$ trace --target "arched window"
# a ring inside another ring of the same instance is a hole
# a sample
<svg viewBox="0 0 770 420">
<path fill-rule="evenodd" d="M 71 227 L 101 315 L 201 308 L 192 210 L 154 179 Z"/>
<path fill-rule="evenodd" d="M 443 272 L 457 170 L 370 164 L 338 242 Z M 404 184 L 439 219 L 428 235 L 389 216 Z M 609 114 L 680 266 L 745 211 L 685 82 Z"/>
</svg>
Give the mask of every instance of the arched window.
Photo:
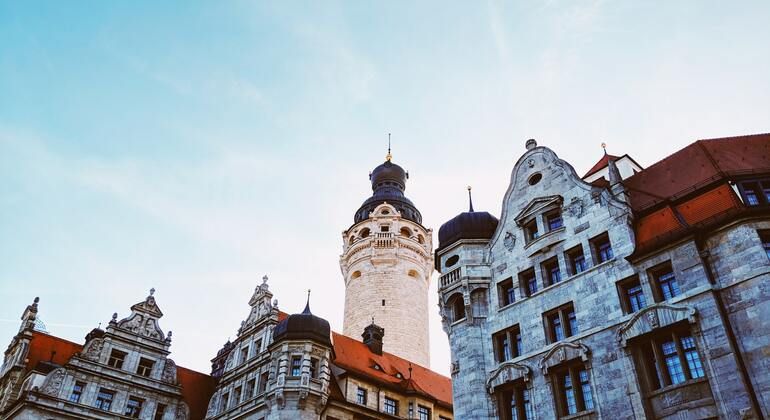
<svg viewBox="0 0 770 420">
<path fill-rule="evenodd" d="M 370 232 L 370 229 L 368 228 L 363 228 L 361 231 L 360 236 L 361 238 L 365 238 L 369 236 Z"/>
<path fill-rule="evenodd" d="M 455 322 L 465 318 L 466 317 L 464 301 L 463 297 L 459 292 L 449 299 L 448 306 L 450 311 L 449 316 L 451 322 Z"/>
<path fill-rule="evenodd" d="M 408 275 L 412 277 L 418 277 L 418 273 L 417 271 L 412 269 L 408 271 Z"/>
<path fill-rule="evenodd" d="M 423 236 L 420 233 L 417 237 L 418 241 L 420 244 L 424 244 L 425 241 Z"/>
<path fill-rule="evenodd" d="M 351 279 L 356 279 L 362 276 L 360 271 L 354 271 L 351 275 Z"/>
<path fill-rule="evenodd" d="M 400 234 L 405 237 L 409 238 L 412 234 L 411 230 L 407 227 L 402 227 L 400 230 Z"/>
</svg>

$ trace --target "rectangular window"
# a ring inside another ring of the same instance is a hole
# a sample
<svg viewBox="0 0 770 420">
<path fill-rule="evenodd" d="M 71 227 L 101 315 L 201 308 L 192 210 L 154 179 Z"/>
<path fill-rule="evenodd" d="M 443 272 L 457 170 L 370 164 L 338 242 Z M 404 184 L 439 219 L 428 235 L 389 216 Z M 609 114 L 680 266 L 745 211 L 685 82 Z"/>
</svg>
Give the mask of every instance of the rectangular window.
<svg viewBox="0 0 770 420">
<path fill-rule="evenodd" d="M 357 388 L 356 398 L 356 402 L 361 405 L 366 405 L 367 403 L 367 390 L 361 387 Z"/>
<path fill-rule="evenodd" d="M 123 365 L 127 353 L 125 352 L 113 349 L 108 360 L 108 365 L 112 367 L 117 369 L 121 369 Z"/>
<path fill-rule="evenodd" d="M 531 296 L 537 292 L 537 283 L 534 269 L 529 269 L 519 274 L 519 278 L 520 284 L 525 296 Z"/>
<path fill-rule="evenodd" d="M 762 243 L 763 248 L 767 255 L 769 259 L 770 257 L 770 230 L 763 230 L 758 232 Z"/>
<path fill-rule="evenodd" d="M 259 394 L 264 394 L 262 393 L 266 392 L 269 378 L 269 374 L 268 372 L 264 372 L 260 375 L 259 386 Z"/>
<path fill-rule="evenodd" d="M 383 406 L 384 408 L 384 412 L 391 415 L 396 416 L 398 415 L 398 401 L 395 400 L 388 397 L 384 397 L 384 402 Z"/>
<path fill-rule="evenodd" d="M 654 280 L 657 293 L 656 300 L 659 302 L 671 299 L 681 294 L 679 286 L 670 264 L 666 263 L 662 267 L 653 269 L 651 272 L 651 276 Z"/>
<path fill-rule="evenodd" d="M 679 337 L 681 344 L 689 370 L 691 378 L 700 378 L 705 376 L 704 372 L 695 344 L 694 339 L 690 336 Z"/>
<path fill-rule="evenodd" d="M 676 343 L 673 341 L 668 341 L 661 344 L 661 348 L 668 374 L 672 384 L 677 384 L 685 381 L 685 376 L 679 356 L 677 352 Z"/>
<path fill-rule="evenodd" d="M 554 257 L 542 263 L 542 269 L 543 277 L 546 281 L 546 285 L 552 285 L 557 283 L 561 281 L 561 273 L 557 257 Z"/>
<path fill-rule="evenodd" d="M 563 227 L 563 222 L 561 214 L 558 210 L 550 213 L 546 214 L 546 223 L 548 227 L 549 231 L 552 231 Z"/>
<path fill-rule="evenodd" d="M 262 347 L 262 339 L 258 339 L 255 343 L 254 349 L 254 353 L 252 356 L 252 357 L 256 357 L 261 351 Z"/>
<path fill-rule="evenodd" d="M 517 324 L 507 329 L 494 334 L 493 339 L 497 362 L 500 363 L 510 360 L 521 355 L 522 353 L 522 340 L 519 325 Z"/>
<path fill-rule="evenodd" d="M 86 384 L 86 383 L 78 381 L 76 381 L 72 389 L 71 396 L 70 394 L 69 401 L 75 403 L 79 403 L 82 395 L 84 391 Z"/>
<path fill-rule="evenodd" d="M 579 329 L 573 305 L 571 303 L 543 314 L 546 325 L 546 335 L 550 343 L 560 341 L 578 333 Z"/>
<path fill-rule="evenodd" d="M 611 245 L 608 234 L 605 233 L 591 240 L 591 244 L 594 249 L 597 264 L 600 264 L 614 258 L 614 254 Z"/>
<path fill-rule="evenodd" d="M 418 405 L 418 420 L 431 420 L 431 412 L 430 408 L 420 405 Z"/>
<path fill-rule="evenodd" d="M 587 265 L 584 256 L 582 245 L 579 245 L 571 249 L 566 252 L 567 259 L 569 262 L 571 273 L 573 275 L 579 274 L 587 269 Z"/>
<path fill-rule="evenodd" d="M 295 356 L 291 358 L 291 376 L 295 377 L 299 377 L 301 374 L 301 367 L 302 361 L 301 357 Z"/>
<path fill-rule="evenodd" d="M 313 378 L 317 378 L 318 372 L 318 368 L 319 360 L 316 358 L 311 358 L 310 369 L 310 377 Z"/>
<path fill-rule="evenodd" d="M 96 398 L 95 407 L 98 409 L 105 411 L 109 411 L 115 396 L 115 392 L 113 391 L 102 388 L 100 388 Z"/>
<path fill-rule="evenodd" d="M 645 387 L 650 387 L 646 391 L 650 392 L 660 388 L 678 384 L 689 380 L 705 377 L 705 372 L 694 339 L 691 335 L 688 328 L 682 325 L 655 333 L 651 338 L 634 343 L 634 361 L 640 376 L 646 377 Z"/>
<path fill-rule="evenodd" d="M 139 418 L 143 404 L 143 400 L 136 397 L 130 396 L 127 402 L 125 410 L 124 415 L 131 418 Z"/>
<path fill-rule="evenodd" d="M 526 224 L 524 228 L 525 232 L 526 242 L 530 242 L 536 239 L 540 236 L 538 230 L 538 228 L 536 220 L 532 220 L 532 221 Z"/>
<path fill-rule="evenodd" d="M 239 386 L 234 389 L 233 395 L 233 399 L 232 404 L 235 406 L 239 405 L 241 401 L 242 393 L 242 387 Z"/>
<path fill-rule="evenodd" d="M 255 391 L 256 385 L 256 379 L 254 378 L 252 379 L 251 379 L 246 382 L 245 395 L 246 399 L 253 397 Z"/>
<path fill-rule="evenodd" d="M 498 292 L 500 307 L 506 306 L 515 302 L 515 297 L 513 279 L 510 277 L 498 283 Z"/>
<path fill-rule="evenodd" d="M 638 276 L 632 276 L 634 277 L 620 281 L 617 285 L 621 303 L 624 311 L 627 314 L 636 312 L 646 307 L 646 301 Z"/>
<path fill-rule="evenodd" d="M 554 382 L 558 412 L 559 416 L 566 416 L 593 409 L 594 405 L 589 372 L 580 364 L 573 364 L 554 373 L 556 381 Z"/>
<path fill-rule="evenodd" d="M 248 360 L 249 348 L 247 347 L 245 347 L 241 349 L 240 354 L 240 363 L 244 363 Z"/>
<path fill-rule="evenodd" d="M 520 380 L 500 387 L 495 391 L 501 420 L 530 420 L 534 418 L 532 405 L 530 397 L 530 391 L 522 380 Z"/>
<path fill-rule="evenodd" d="M 226 393 L 222 395 L 220 403 L 220 408 L 222 412 L 226 411 L 228 409 L 229 399 L 229 393 Z"/>
<path fill-rule="evenodd" d="M 162 420 L 165 413 L 167 406 L 164 404 L 159 404 L 161 403 L 157 404 L 153 420 Z"/>
<path fill-rule="evenodd" d="M 743 182 L 738 185 L 744 202 L 747 206 L 758 206 L 770 203 L 770 181 L 765 180 L 763 181 L 753 181 Z"/>
<path fill-rule="evenodd" d="M 153 360 L 145 358 L 140 358 L 140 360 L 137 369 L 137 374 L 141 376 L 148 377 L 151 375 L 155 362 Z"/>
</svg>

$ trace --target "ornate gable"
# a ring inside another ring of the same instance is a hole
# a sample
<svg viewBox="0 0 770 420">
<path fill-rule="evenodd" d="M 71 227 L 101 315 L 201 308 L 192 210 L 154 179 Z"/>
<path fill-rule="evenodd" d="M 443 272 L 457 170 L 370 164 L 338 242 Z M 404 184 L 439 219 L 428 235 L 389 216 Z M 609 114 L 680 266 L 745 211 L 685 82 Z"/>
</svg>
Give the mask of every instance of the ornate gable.
<svg viewBox="0 0 770 420">
<path fill-rule="evenodd" d="M 131 307 L 132 314 L 117 322 L 117 313 L 114 314 L 110 324 L 120 330 L 140 336 L 162 341 L 168 340 L 159 326 L 158 321 L 163 315 L 156 303 L 154 296 L 155 289 L 153 287 L 145 300 L 136 304 Z M 169 340 L 171 334 L 169 333 Z"/>
<path fill-rule="evenodd" d="M 273 294 L 270 292 L 268 284 L 268 277 L 266 274 L 262 279 L 262 283 L 255 287 L 254 292 L 249 301 L 251 309 L 246 319 L 242 322 L 239 334 L 246 330 L 251 326 L 256 324 L 260 321 L 271 316 L 278 311 L 278 304 L 277 299 L 273 300 Z"/>
<path fill-rule="evenodd" d="M 517 215 L 514 219 L 517 225 L 521 226 L 525 222 L 532 217 L 541 213 L 547 209 L 560 208 L 563 200 L 561 196 L 557 195 L 553 195 L 551 196 L 539 197 L 534 199 Z"/>
<path fill-rule="evenodd" d="M 522 379 L 527 383 L 531 378 L 531 370 L 528 366 L 519 364 L 514 362 L 505 362 L 490 373 L 486 383 L 487 390 L 490 394 L 494 393 L 495 388 L 506 383 L 513 382 Z"/>
</svg>

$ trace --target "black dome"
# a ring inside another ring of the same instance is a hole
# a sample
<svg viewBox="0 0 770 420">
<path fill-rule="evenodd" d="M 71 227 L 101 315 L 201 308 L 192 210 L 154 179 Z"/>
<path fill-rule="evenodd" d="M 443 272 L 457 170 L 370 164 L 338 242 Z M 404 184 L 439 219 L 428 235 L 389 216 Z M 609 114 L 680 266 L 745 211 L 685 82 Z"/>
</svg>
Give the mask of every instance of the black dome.
<svg viewBox="0 0 770 420">
<path fill-rule="evenodd" d="M 310 313 L 309 302 L 302 313 L 298 314 L 292 314 L 277 324 L 273 332 L 273 341 L 277 342 L 284 339 L 313 340 L 319 343 L 331 346 L 330 335 L 331 331 L 329 322 L 322 318 L 316 316 Z"/>
<path fill-rule="evenodd" d="M 404 218 L 420 224 L 422 223 L 422 216 L 413 203 L 404 194 L 408 174 L 398 165 L 388 160 L 377 167 L 371 172 L 370 177 L 373 193 L 359 208 L 354 215 L 354 223 L 358 223 L 369 218 L 369 214 L 379 205 L 386 202 L 394 207 Z"/>
<path fill-rule="evenodd" d="M 491 239 L 497 227 L 499 220 L 488 212 L 475 212 L 471 211 L 462 213 L 442 225 L 438 231 L 439 246 L 437 251 L 461 239 Z"/>
</svg>

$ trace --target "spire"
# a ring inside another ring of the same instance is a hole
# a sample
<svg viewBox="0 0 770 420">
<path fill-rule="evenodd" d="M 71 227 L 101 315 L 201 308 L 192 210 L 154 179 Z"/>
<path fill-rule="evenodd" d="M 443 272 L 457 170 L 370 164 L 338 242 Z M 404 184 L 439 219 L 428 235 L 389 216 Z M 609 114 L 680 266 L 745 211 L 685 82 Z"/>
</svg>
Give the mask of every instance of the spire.
<svg viewBox="0 0 770 420">
<path fill-rule="evenodd" d="M 472 187 L 470 186 L 467 187 L 469 199 L 469 212 L 474 212 L 472 201 L 472 197 L 471 193 Z"/>
<path fill-rule="evenodd" d="M 307 291 L 307 301 L 306 306 L 302 313 L 303 314 L 308 315 L 312 314 L 310 310 L 309 303 L 310 295 L 311 291 L 309 288 Z"/>
<path fill-rule="evenodd" d="M 386 161 L 390 162 L 392 158 L 391 149 L 391 133 L 388 133 L 388 152 L 386 156 Z"/>
<path fill-rule="evenodd" d="M 602 150 L 603 148 L 604 155 L 607 155 L 607 152 L 606 147 L 607 147 L 606 143 L 602 142 L 601 144 Z"/>
</svg>

